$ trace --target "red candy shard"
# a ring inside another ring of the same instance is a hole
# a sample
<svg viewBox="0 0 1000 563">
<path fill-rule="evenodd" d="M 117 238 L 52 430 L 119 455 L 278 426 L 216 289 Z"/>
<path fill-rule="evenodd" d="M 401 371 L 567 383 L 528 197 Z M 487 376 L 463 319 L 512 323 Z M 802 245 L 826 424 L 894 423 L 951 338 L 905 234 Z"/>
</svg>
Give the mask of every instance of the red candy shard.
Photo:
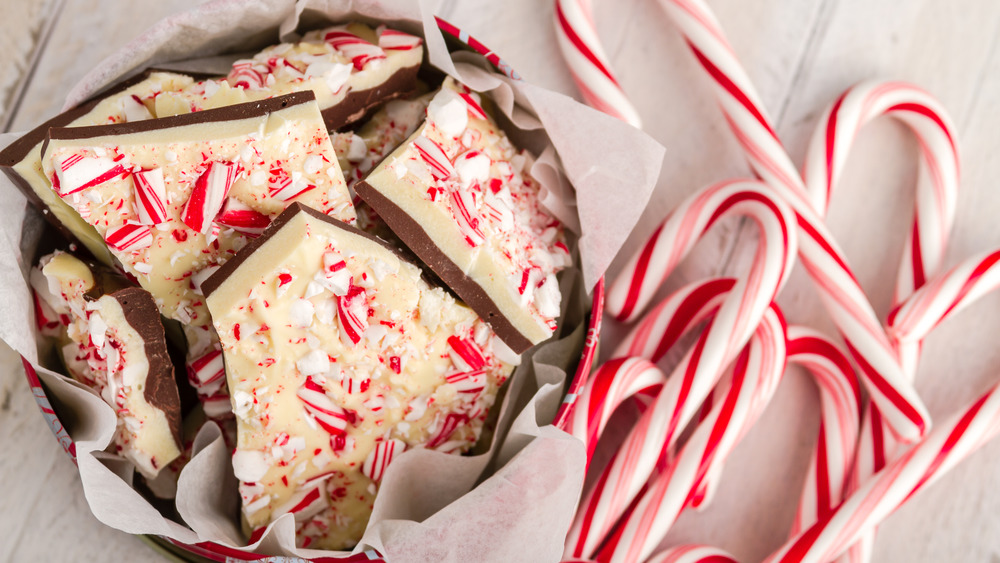
<svg viewBox="0 0 1000 563">
<path fill-rule="evenodd" d="M 255 89 L 263 87 L 266 81 L 264 74 L 268 70 L 260 65 L 255 65 L 253 60 L 239 60 L 234 63 L 230 72 L 227 78 L 233 86 L 248 89 Z"/>
<path fill-rule="evenodd" d="M 415 140 L 414 145 L 422 158 L 428 165 L 431 175 L 437 180 L 447 179 L 455 173 L 454 166 L 448 158 L 442 148 L 434 141 L 422 135 Z"/>
<path fill-rule="evenodd" d="M 338 314 L 338 321 L 341 333 L 341 339 L 344 344 L 350 346 L 358 343 L 368 326 L 367 317 L 368 313 L 365 301 L 364 288 L 352 285 L 346 295 L 336 297 Z"/>
<path fill-rule="evenodd" d="M 74 154 L 62 160 L 56 168 L 56 177 L 52 183 L 58 194 L 62 197 L 99 185 L 127 173 L 126 167 L 110 158 L 104 157 L 92 157 L 79 154 Z"/>
<path fill-rule="evenodd" d="M 122 102 L 122 107 L 125 119 L 125 122 L 134 122 L 154 118 L 148 109 L 139 97 L 134 94 L 130 96 L 123 96 L 121 100 Z"/>
<path fill-rule="evenodd" d="M 395 50 L 402 51 L 411 50 L 422 45 L 422 39 L 418 37 L 400 31 L 379 27 L 380 31 L 378 37 L 378 47 L 384 50 Z"/>
<path fill-rule="evenodd" d="M 270 217 L 253 209 L 234 198 L 227 198 L 214 221 L 218 224 L 248 235 L 257 236 L 270 224 Z"/>
<path fill-rule="evenodd" d="M 441 427 L 437 434 L 428 441 L 427 447 L 431 449 L 435 448 L 445 443 L 455 430 L 460 426 L 468 422 L 469 419 L 467 415 L 456 413 L 447 414 Z"/>
<path fill-rule="evenodd" d="M 337 405 L 326 395 L 325 390 L 319 380 L 314 376 L 308 376 L 304 384 L 297 392 L 297 396 L 304 404 L 306 410 L 320 426 L 333 436 L 345 436 L 348 422 L 348 417 L 342 408 Z"/>
<path fill-rule="evenodd" d="M 453 335 L 448 337 L 447 341 L 449 346 L 449 355 L 454 363 L 460 370 L 467 371 L 478 370 L 486 366 L 487 361 L 485 356 L 482 351 L 474 341 L 466 338 L 461 338 Z"/>
<path fill-rule="evenodd" d="M 142 225 L 136 222 L 130 221 L 118 227 L 107 231 L 105 238 L 108 245 L 118 251 L 125 252 L 142 249 L 151 246 L 153 239 L 152 233 L 150 227 L 146 225 Z"/>
<path fill-rule="evenodd" d="M 290 513 L 294 515 L 297 522 L 305 521 L 320 513 L 325 508 L 328 506 L 328 501 L 322 491 L 323 485 L 322 481 L 309 485 L 303 484 L 284 505 L 274 510 L 272 517 L 275 518 L 286 513 Z"/>
<path fill-rule="evenodd" d="M 149 170 L 141 170 L 132 174 L 139 222 L 145 225 L 156 225 L 167 221 L 165 204 L 166 200 L 165 184 L 162 169 L 157 168 Z"/>
<path fill-rule="evenodd" d="M 242 167 L 239 163 L 231 162 L 212 162 L 207 170 L 196 180 L 195 187 L 182 212 L 182 222 L 195 231 L 207 235 L 210 231 L 213 218 L 218 214 L 229 191 L 238 176 L 242 171 Z"/>
<path fill-rule="evenodd" d="M 454 386 L 457 392 L 467 394 L 478 394 L 485 389 L 486 381 L 486 375 L 484 369 L 479 369 L 474 371 L 469 371 L 456 373 L 446 376 L 446 381 Z"/>
<path fill-rule="evenodd" d="M 459 95 L 468 107 L 469 113 L 474 117 L 478 119 L 487 119 L 487 115 L 481 106 L 472 95 L 471 93 L 465 92 L 460 92 Z"/>
<path fill-rule="evenodd" d="M 281 168 L 271 169 L 269 180 L 269 195 L 274 198 L 284 202 L 299 196 L 315 188 L 315 185 L 309 184 L 303 180 L 299 174 L 295 173 L 290 178 Z"/>
<path fill-rule="evenodd" d="M 371 479 L 372 481 L 379 482 L 390 463 L 406 449 L 406 445 L 403 441 L 396 439 L 390 439 L 377 443 L 364 462 L 361 469 L 362 473 Z"/>
<path fill-rule="evenodd" d="M 42 299 L 38 296 L 37 292 L 33 291 L 32 292 L 37 329 L 43 334 L 50 336 L 55 336 L 59 334 L 59 327 L 63 324 L 60 318 L 50 306 Z"/>
<path fill-rule="evenodd" d="M 204 354 L 190 361 L 187 366 L 188 380 L 194 388 L 204 395 L 211 395 L 220 388 L 225 380 L 225 369 L 223 355 L 220 350 L 211 349 Z"/>
<path fill-rule="evenodd" d="M 356 35 L 346 31 L 337 30 L 328 32 L 323 39 L 346 57 L 351 59 L 356 70 L 362 70 L 368 62 L 386 58 L 385 52 L 377 46 L 364 40 Z"/>
<path fill-rule="evenodd" d="M 485 241 L 485 236 L 481 224 L 481 218 L 476 207 L 475 196 L 470 190 L 454 187 L 448 190 L 452 204 L 452 213 L 467 243 L 472 247 L 477 247 Z"/>
</svg>

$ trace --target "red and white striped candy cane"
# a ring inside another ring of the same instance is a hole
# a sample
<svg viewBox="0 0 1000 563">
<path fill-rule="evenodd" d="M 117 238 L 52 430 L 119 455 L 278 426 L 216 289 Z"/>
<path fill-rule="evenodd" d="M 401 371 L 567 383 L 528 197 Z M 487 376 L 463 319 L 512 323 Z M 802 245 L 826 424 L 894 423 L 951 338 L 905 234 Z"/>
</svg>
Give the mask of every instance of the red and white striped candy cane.
<svg viewBox="0 0 1000 563">
<path fill-rule="evenodd" d="M 812 456 L 791 533 L 794 536 L 830 512 L 843 500 L 846 486 L 853 463 L 860 422 L 861 396 L 856 374 L 846 354 L 834 343 L 818 332 L 801 326 L 789 326 L 788 331 L 788 361 L 807 368 L 815 380 L 820 391 L 821 419 L 818 440 Z"/>
<path fill-rule="evenodd" d="M 832 192 L 846 164 L 850 149 L 860 130 L 869 122 L 881 116 L 891 116 L 906 124 L 917 138 L 921 148 L 921 172 L 918 184 L 913 226 L 909 234 L 898 273 L 893 303 L 893 308 L 923 285 L 927 279 L 939 273 L 944 257 L 955 214 L 959 180 L 959 161 L 953 128 L 945 110 L 933 97 L 917 87 L 899 82 L 879 82 L 869 81 L 857 85 L 848 90 L 827 109 L 811 140 L 803 170 L 806 188 L 813 206 L 822 217 L 826 215 Z M 919 351 L 919 345 L 899 350 L 903 373 L 912 380 Z"/>
<path fill-rule="evenodd" d="M 667 377 L 653 364 L 644 358 L 629 357 L 613 359 L 600 366 L 590 377 L 578 398 L 564 429 L 568 433 L 580 438 L 587 446 L 587 458 L 588 468 L 599 439 L 611 417 L 619 406 L 633 398 L 647 405 L 662 387 Z"/>
<path fill-rule="evenodd" d="M 555 30 L 558 44 L 576 85 L 589 105 L 640 129 L 641 123 L 638 113 L 627 98 L 612 71 L 599 40 L 593 20 L 590 0 L 555 0 Z"/>
<path fill-rule="evenodd" d="M 736 278 L 718 278 L 690 284 L 677 290 L 648 312 L 621 342 L 613 353 L 612 357 L 626 357 L 632 355 L 648 358 L 652 362 L 659 362 L 682 337 L 714 314 L 736 282 Z M 727 384 L 722 382 L 710 391 L 702 405 L 698 420 L 703 420 L 711 410 L 716 389 Z M 662 451 L 659 465 L 664 466 L 671 462 L 672 451 Z M 716 482 L 719 471 L 712 469 L 706 479 L 706 485 Z M 710 491 L 703 491 L 693 502 L 693 506 L 699 506 L 706 498 Z"/>
<path fill-rule="evenodd" d="M 821 415 L 819 435 L 813 452 L 792 530 L 793 535 L 831 510 L 843 500 L 846 485 L 853 465 L 860 418 L 861 398 L 857 376 L 846 354 L 840 347 L 818 332 L 802 326 L 788 326 L 788 363 L 804 366 L 813 377 L 820 391 Z M 696 509 L 709 501 L 722 473 L 724 458 L 713 458 L 714 465 L 708 469 L 702 488 L 691 499 L 690 506 Z"/>
<path fill-rule="evenodd" d="M 720 218 L 730 214 L 746 215 L 759 224 L 762 244 L 751 269 L 738 279 L 695 345 L 676 368 L 652 405 L 644 413 L 583 503 L 567 540 L 567 556 L 587 556 L 592 553 L 650 476 L 675 445 L 681 431 L 696 414 L 724 371 L 746 343 L 787 278 L 794 257 L 795 239 L 789 228 L 791 218 L 786 207 L 775 199 L 768 189 L 755 180 L 716 184 L 688 198 L 667 220 L 633 260 L 623 277 L 629 279 L 647 275 L 656 280 L 663 280 L 705 232 Z M 648 273 L 636 274 L 637 266 Z"/>
<path fill-rule="evenodd" d="M 733 278 L 718 278 L 693 283 L 677 290 L 648 312 L 641 320 L 619 343 L 612 355 L 614 357 L 640 356 L 654 362 L 660 361 L 681 337 L 696 325 L 715 312 L 737 281 Z"/>
<path fill-rule="evenodd" d="M 995 250 L 965 260 L 942 275 L 930 281 L 908 299 L 889 316 L 888 323 L 888 331 L 893 338 L 901 342 L 918 342 L 925 338 L 927 334 L 946 319 L 957 313 L 984 295 L 1000 287 L 1000 250 Z"/>
<path fill-rule="evenodd" d="M 661 4 L 681 31 L 699 62 L 712 79 L 716 96 L 729 123 L 754 171 L 785 198 L 797 213 L 801 258 L 835 324 L 847 342 L 849 350 L 861 369 L 861 374 L 872 397 L 890 428 L 904 441 L 911 441 L 922 435 L 929 426 L 929 417 L 911 382 L 906 379 L 897 356 L 869 302 L 807 193 L 803 180 L 788 156 L 752 84 L 725 38 L 720 26 L 703 0 L 661 0 Z M 608 306 L 612 314 L 626 318 L 634 312 L 624 301 L 613 299 L 609 294 Z"/>
<path fill-rule="evenodd" d="M 781 227 L 782 232 L 768 238 L 768 245 L 779 245 L 792 240 L 784 230 L 785 226 L 793 224 L 791 215 L 786 215 L 786 208 L 777 202 L 762 183 L 750 180 L 730 180 L 713 185 L 690 196 L 676 208 L 652 235 L 645 245 L 630 260 L 610 286 L 607 296 L 606 307 L 621 320 L 628 322 L 636 319 L 672 271 L 687 255 L 708 229 L 733 206 L 755 201 L 771 208 L 767 216 L 776 217 L 780 211 L 781 221 L 774 226 Z M 748 338 L 754 327 L 742 322 L 741 332 Z M 781 263 L 791 267 L 792 263 L 788 256 L 783 256 Z M 761 313 L 768 303 L 756 303 Z M 771 276 L 778 275 L 783 279 L 787 271 L 775 272 Z M 758 222 L 763 229 L 767 225 L 757 216 Z M 788 249 L 794 256 L 794 248 Z"/>
<path fill-rule="evenodd" d="M 710 467 L 716 464 L 715 460 L 725 458 L 758 418 L 771 398 L 785 369 L 786 353 L 785 323 L 776 307 L 772 305 L 763 317 L 748 345 L 737 358 L 729 389 L 697 428 L 668 468 L 654 479 L 600 549 L 595 559 L 604 562 L 631 562 L 644 560 L 651 555 L 670 527 L 700 489 Z"/>
<path fill-rule="evenodd" d="M 871 530 L 915 494 L 938 479 L 970 454 L 1000 433 L 1000 385 L 997 385 L 963 411 L 936 427 L 927 437 L 867 481 L 833 512 L 791 540 L 767 559 L 768 563 L 826 562 L 832 560 L 867 531 Z"/>
<path fill-rule="evenodd" d="M 828 561 L 860 541 L 867 550 L 870 546 L 863 543 L 881 521 L 919 490 L 936 479 L 973 451 L 1000 432 L 1000 385 L 997 385 L 964 411 L 933 431 L 928 437 L 866 481 L 836 511 L 796 537 L 771 557 L 768 561 Z M 942 275 L 927 282 L 908 299 L 889 317 L 889 333 L 902 342 L 920 342 L 939 324 L 987 293 L 1000 287 L 1000 251 L 993 251 L 967 260 Z"/>
<path fill-rule="evenodd" d="M 896 117 L 910 128 L 920 143 L 922 172 L 918 183 L 914 219 L 900 266 L 893 301 L 894 307 L 923 285 L 928 278 L 937 274 L 943 261 L 955 214 L 959 175 L 958 155 L 949 118 L 938 102 L 925 92 L 913 86 L 897 82 L 864 82 L 848 90 L 827 109 L 811 140 L 804 168 L 806 186 L 813 206 L 820 215 L 825 215 L 834 188 L 846 163 L 850 148 L 863 126 L 882 115 Z M 882 468 L 898 447 L 898 440 L 885 429 L 882 414 L 876 405 L 865 413 L 853 478 L 853 487 Z M 889 339 L 897 354 L 903 377 L 910 382 L 914 381 L 920 349 L 920 341 L 905 343 Z M 868 561 L 875 535 L 865 534 L 862 542 L 849 551 L 848 560 Z"/>
</svg>

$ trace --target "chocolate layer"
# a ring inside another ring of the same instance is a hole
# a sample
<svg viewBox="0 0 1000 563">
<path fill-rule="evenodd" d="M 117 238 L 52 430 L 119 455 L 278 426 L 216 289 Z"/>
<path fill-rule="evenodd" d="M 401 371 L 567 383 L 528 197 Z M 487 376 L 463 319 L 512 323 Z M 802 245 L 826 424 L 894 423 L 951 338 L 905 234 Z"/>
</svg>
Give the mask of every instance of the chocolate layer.
<svg viewBox="0 0 1000 563">
<path fill-rule="evenodd" d="M 306 205 L 296 202 L 291 205 L 275 218 L 259 237 L 252 240 L 201 284 L 201 289 L 206 299 L 216 290 L 258 249 L 262 246 L 287 223 L 299 213 L 306 213 L 333 226 L 352 234 L 366 238 L 379 244 L 398 255 L 398 251 L 384 241 L 372 235 L 326 215 Z"/>
<path fill-rule="evenodd" d="M 417 75 L 419 70 L 419 66 L 401 68 L 391 75 L 387 80 L 375 87 L 369 89 L 349 92 L 342 101 L 331 107 L 325 109 L 321 112 L 328 129 L 332 131 L 341 129 L 347 125 L 359 121 L 370 111 L 387 101 L 408 95 L 417 90 L 418 86 Z"/>
<path fill-rule="evenodd" d="M 197 112 L 141 121 L 81 127 L 58 127 L 50 129 L 41 150 L 44 155 L 49 139 L 74 140 L 106 136 L 116 136 L 207 123 L 231 121 L 259 117 L 293 106 L 314 101 L 315 97 L 312 91 L 304 91 L 267 99 Z"/>
<path fill-rule="evenodd" d="M 417 221 L 363 179 L 354 186 L 356 192 L 389 226 L 426 265 L 471 308 L 479 313 L 481 318 L 489 324 L 500 338 L 516 353 L 523 353 L 532 346 L 530 340 L 518 331 L 480 285 L 465 274 L 432 240 L 430 236 Z"/>
<path fill-rule="evenodd" d="M 174 376 L 174 366 L 170 358 L 166 343 L 164 331 L 156 305 L 151 295 L 141 288 L 131 287 L 114 292 L 108 295 L 120 304 L 126 320 L 142 339 L 149 368 L 145 382 L 144 393 L 145 400 L 154 407 L 164 412 L 172 433 L 179 448 L 184 449 L 181 437 L 181 408 L 178 388 Z"/>
</svg>

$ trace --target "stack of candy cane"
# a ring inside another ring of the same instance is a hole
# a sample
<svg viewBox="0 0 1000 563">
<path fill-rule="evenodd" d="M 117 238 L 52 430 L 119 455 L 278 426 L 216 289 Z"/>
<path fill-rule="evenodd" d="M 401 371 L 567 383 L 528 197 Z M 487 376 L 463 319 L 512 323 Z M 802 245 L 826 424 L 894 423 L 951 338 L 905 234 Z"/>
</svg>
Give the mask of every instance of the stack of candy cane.
<svg viewBox="0 0 1000 563">
<path fill-rule="evenodd" d="M 593 484 L 585 493 L 566 541 L 565 561 L 666 562 L 734 561 L 732 556 L 709 546 L 685 545 L 654 553 L 681 511 L 709 502 L 726 457 L 763 412 L 789 362 L 806 367 L 820 389 L 821 417 L 819 435 L 788 542 L 767 559 L 785 562 L 868 561 L 878 522 L 1000 432 L 1000 384 L 935 428 L 913 386 L 923 339 L 939 324 L 1000 284 L 1000 250 L 974 257 L 945 272 L 942 264 L 957 205 L 958 159 L 952 126 L 941 105 L 915 86 L 896 82 L 864 83 L 849 89 L 827 109 L 810 143 L 802 173 L 791 162 L 754 88 L 704 0 L 659 0 L 712 82 L 715 96 L 757 179 L 721 182 L 694 194 L 670 214 L 609 287 L 606 309 L 620 321 L 636 323 L 608 361 L 594 372 L 581 393 L 568 399 L 566 429 L 586 443 Z M 919 139 L 921 166 L 913 224 L 898 275 L 892 313 L 880 322 L 823 220 L 853 140 L 866 123 L 885 114 L 902 121 Z M 638 127 L 640 120 L 615 78 L 599 43 L 588 0 L 556 0 L 556 34 L 566 62 L 587 103 Z M 667 276 L 717 220 L 730 214 L 750 217 L 760 229 L 760 245 L 751 268 L 740 277 L 703 280 L 681 288 L 642 315 Z M 808 328 L 786 325 L 775 300 L 798 256 L 812 279 L 843 343 Z M 640 418 L 606 465 L 591 464 L 598 441 L 616 410 L 626 403 L 635 406 Z M 655 366 L 688 332 L 700 334 L 669 376 Z"/>
</svg>

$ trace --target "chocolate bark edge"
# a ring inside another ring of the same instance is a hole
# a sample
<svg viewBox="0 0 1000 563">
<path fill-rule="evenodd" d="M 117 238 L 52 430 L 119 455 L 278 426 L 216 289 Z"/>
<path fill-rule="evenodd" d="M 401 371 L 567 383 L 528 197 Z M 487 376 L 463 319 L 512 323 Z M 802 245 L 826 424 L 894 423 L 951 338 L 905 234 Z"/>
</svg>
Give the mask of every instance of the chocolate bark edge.
<svg viewBox="0 0 1000 563">
<path fill-rule="evenodd" d="M 110 85 L 103 90 L 95 94 L 80 104 L 53 117 L 28 132 L 0 151 L 0 168 L 6 169 L 15 165 L 23 160 L 32 149 L 44 140 L 50 128 L 64 126 L 81 117 L 90 111 L 105 99 L 138 84 L 147 79 L 154 73 L 166 73 L 189 77 L 197 81 L 207 79 L 212 75 L 165 70 L 153 67 L 145 70 L 130 78 L 118 83 Z"/>
<path fill-rule="evenodd" d="M 166 343 L 165 334 L 155 302 L 148 292 L 140 288 L 130 287 L 109 294 L 121 307 L 126 321 L 138 334 L 143 341 L 148 368 L 144 391 L 145 400 L 154 407 L 164 412 L 176 443 L 180 449 L 184 449 L 181 437 L 181 409 L 179 393 L 174 374 L 174 365 L 170 357 Z"/>
<path fill-rule="evenodd" d="M 199 124 L 230 121 L 264 116 L 291 107 L 316 100 L 313 91 L 308 90 L 276 97 L 173 116 L 132 122 L 78 127 L 54 127 L 49 129 L 42 147 L 43 156 L 50 140 L 76 140 L 104 136 L 117 136 Z"/>
<path fill-rule="evenodd" d="M 410 249 L 422 261 L 475 312 L 492 327 L 497 336 L 516 353 L 522 354 L 533 345 L 509 320 L 481 286 L 469 277 L 435 244 L 420 224 L 383 194 L 363 180 L 354 185 L 355 192 L 382 217 L 389 226 Z"/>
<path fill-rule="evenodd" d="M 281 212 L 257 238 L 253 239 L 201 284 L 202 292 L 206 299 L 215 291 L 258 249 L 298 214 L 304 213 L 349 233 L 360 236 L 377 243 L 391 252 L 402 260 L 406 260 L 398 251 L 386 242 L 368 233 L 333 218 L 319 211 L 301 203 L 295 202 Z"/>
<path fill-rule="evenodd" d="M 328 130 L 335 131 L 360 120 L 371 111 L 385 102 L 408 95 L 418 88 L 417 75 L 421 65 L 414 66 L 401 68 L 396 71 L 380 84 L 370 89 L 349 92 L 342 101 L 321 111 L 325 123 Z"/>
<path fill-rule="evenodd" d="M 168 73 L 190 77 L 196 80 L 209 78 L 211 76 L 192 73 L 186 73 L 155 68 L 149 68 L 128 79 L 110 86 L 90 97 L 79 105 L 53 117 L 28 132 L 0 151 L 0 167 L 15 186 L 26 198 L 32 206 L 40 211 L 47 222 L 57 229 L 62 236 L 70 241 L 79 242 L 76 236 L 56 218 L 30 185 L 13 167 L 24 160 L 32 149 L 45 142 L 48 133 L 51 128 L 65 126 L 87 114 L 103 100 L 145 80 L 155 73 Z"/>
</svg>

